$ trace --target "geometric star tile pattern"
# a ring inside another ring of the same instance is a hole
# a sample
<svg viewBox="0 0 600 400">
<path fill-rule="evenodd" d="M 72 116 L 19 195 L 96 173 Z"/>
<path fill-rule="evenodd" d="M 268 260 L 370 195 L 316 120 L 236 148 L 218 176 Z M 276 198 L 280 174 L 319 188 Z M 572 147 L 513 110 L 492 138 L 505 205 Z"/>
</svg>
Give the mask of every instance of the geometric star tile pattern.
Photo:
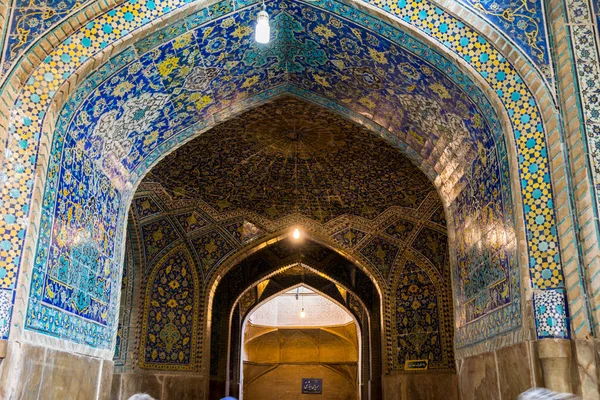
<svg viewBox="0 0 600 400">
<path fill-rule="evenodd" d="M 6 337 L 9 331 L 9 326 L 13 299 L 12 298 L 13 292 L 6 290 L 0 290 L 0 337 Z"/>
<path fill-rule="evenodd" d="M 393 265 L 400 249 L 395 245 L 382 237 L 374 237 L 371 241 L 364 246 L 360 251 L 371 263 L 385 275 L 389 272 Z"/>
<path fill-rule="evenodd" d="M 567 308 L 565 302 L 565 296 L 560 288 L 555 290 L 545 290 L 534 293 L 534 309 L 536 317 L 536 327 L 538 338 L 568 338 L 569 334 L 567 312 Z"/>
<path fill-rule="evenodd" d="M 200 264 L 205 273 L 208 274 L 230 253 L 235 250 L 235 246 L 230 243 L 223 235 L 216 230 L 214 230 L 195 239 L 191 242 L 198 255 L 200 262 Z"/>
<path fill-rule="evenodd" d="M 171 243 L 177 240 L 179 236 L 171 224 L 166 219 L 160 219 L 141 226 L 141 231 L 142 241 L 144 245 L 145 253 L 148 262 L 149 262 Z"/>
<path fill-rule="evenodd" d="M 134 209 L 137 215 L 140 219 L 146 218 L 161 212 L 161 210 L 157 203 L 150 197 L 140 197 L 133 200 Z"/>
</svg>

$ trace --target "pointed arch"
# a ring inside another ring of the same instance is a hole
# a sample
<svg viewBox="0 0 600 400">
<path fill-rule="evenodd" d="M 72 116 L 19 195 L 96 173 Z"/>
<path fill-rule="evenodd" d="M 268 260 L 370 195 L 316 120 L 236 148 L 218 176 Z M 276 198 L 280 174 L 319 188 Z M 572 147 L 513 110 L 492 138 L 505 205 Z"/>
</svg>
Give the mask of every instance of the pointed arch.
<svg viewBox="0 0 600 400">
<path fill-rule="evenodd" d="M 548 156 L 561 151 L 557 145 L 547 151 L 545 134 L 554 135 L 557 129 L 552 124 L 556 122 L 555 111 L 550 107 L 541 108 L 542 100 L 551 99 L 544 85 L 539 85 L 534 93 L 523 81 L 529 75 L 522 72 L 530 68 L 522 65 L 517 68 L 496 49 L 473 29 L 439 10 L 453 22 L 451 33 L 425 38 L 432 47 L 456 60 L 456 54 L 464 61 L 458 61 L 477 81 L 485 84 L 486 94 L 501 111 L 505 131 L 514 133 L 515 137 L 509 134 L 509 152 L 521 152 L 525 159 L 520 172 L 523 178 L 511 177 L 513 189 L 521 187 L 521 200 L 532 203 L 525 206 L 524 221 L 532 235 L 526 239 L 527 251 L 520 251 L 522 267 L 531 266 L 530 275 L 534 278 L 536 289 L 551 289 L 564 298 L 556 229 L 555 207 L 560 206 L 553 201 Z M 89 38 L 93 28 L 83 27 L 51 51 L 50 55 L 42 60 L 26 82 L 15 85 L 10 97 L 18 98 L 10 114 L 11 129 L 19 134 L 8 137 L 7 146 L 10 162 L 5 163 L 8 179 L 2 193 L 4 204 L 14 204 L 18 208 L 25 208 L 31 219 L 37 221 L 42 211 L 41 189 L 32 190 L 30 186 L 15 186 L 17 181 L 28 180 L 23 173 L 31 173 L 36 167 L 36 158 L 40 145 L 35 138 L 43 137 L 41 149 L 54 135 L 55 112 L 62 101 L 62 96 L 57 94 L 62 88 L 65 95 L 71 90 L 64 85 L 71 77 L 75 83 L 86 75 L 84 69 L 100 64 L 113 53 L 140 36 L 127 31 L 116 32 L 111 24 L 103 20 L 102 14 L 93 22 L 102 28 L 102 32 L 96 27 L 100 39 L 111 39 L 94 41 Z M 21 271 L 26 280 L 20 298 L 26 303 L 31 285 L 28 277 L 33 267 L 30 263 L 39 256 L 43 259 L 47 250 L 43 243 L 39 246 L 40 254 L 20 254 L 25 249 L 34 249 L 35 238 L 45 236 L 41 230 L 50 225 L 46 219 L 27 232 L 10 222 L 10 215 L 7 221 L 0 221 L 0 225 L 10 224 L 9 258 L 14 261 L 10 271 L 13 276 L 8 289 L 13 290 L 16 285 L 16 274 L 22 259 L 27 266 Z M 419 21 L 399 22 L 399 14 L 389 19 L 423 37 L 424 28 Z M 469 51 L 476 47 L 485 50 L 486 59 L 470 60 Z M 42 152 L 38 166 L 42 171 L 46 171 L 48 152 Z M 72 46 L 77 61 L 65 61 L 64 53 Z M 426 15 L 434 15 L 439 11 L 425 3 L 423 11 Z M 506 71 L 497 71 L 496 62 L 508 71 L 514 82 L 506 83 Z M 149 10 L 150 21 L 159 21 L 154 17 L 167 10 Z M 38 101 L 34 88 L 41 85 L 45 91 Z M 136 20 L 133 24 L 142 31 L 146 25 Z M 524 228 L 519 224 L 516 237 L 521 238 Z M 569 333 L 562 329 L 551 333 L 564 336 Z M 171 11 L 167 11 L 170 17 L 184 11 Z M 226 13 L 226 9 L 213 8 L 214 12 Z M 373 27 L 378 27 L 377 20 L 369 20 Z M 545 127 L 541 119 L 542 113 L 549 128 Z M 340 11 L 352 11 L 352 7 L 348 8 L 340 7 Z M 508 90 L 514 83 L 520 90 Z M 118 219 L 122 221 L 125 213 L 122 209 Z M 118 238 L 123 236 L 122 230 L 115 233 Z M 105 42 L 111 50 L 102 50 Z M 212 116 L 214 123 L 220 116 Z M 519 109 L 519 115 L 510 114 Z M 14 139 L 23 132 L 21 139 Z M 542 184 L 543 189 L 534 188 Z M 546 279 L 548 272 L 552 278 Z M 184 12 L 191 12 L 191 7 Z"/>
<path fill-rule="evenodd" d="M 197 339 L 199 328 L 199 303 L 201 287 L 192 257 L 184 245 L 180 245 L 169 252 L 156 264 L 148 278 L 144 300 L 144 307 L 138 366 L 143 369 L 190 370 L 196 367 Z"/>
<path fill-rule="evenodd" d="M 451 308 L 451 290 L 449 280 L 444 281 L 439 272 L 427 259 L 413 250 L 409 252 L 402 266 L 396 270 L 394 278 L 391 298 L 395 300 L 392 306 L 391 321 L 392 325 L 391 332 L 392 346 L 398 349 L 398 354 L 394 356 L 393 362 L 396 369 L 402 370 L 406 360 L 424 359 L 428 360 L 429 368 L 445 370 L 454 362 L 452 334 L 452 313 L 447 311 Z"/>
</svg>

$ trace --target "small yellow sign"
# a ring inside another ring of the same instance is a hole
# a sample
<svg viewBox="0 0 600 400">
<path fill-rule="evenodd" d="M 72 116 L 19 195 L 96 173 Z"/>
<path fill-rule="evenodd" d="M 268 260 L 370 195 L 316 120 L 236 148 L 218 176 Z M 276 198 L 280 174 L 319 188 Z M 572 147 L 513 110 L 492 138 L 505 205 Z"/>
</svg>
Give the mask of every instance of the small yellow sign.
<svg viewBox="0 0 600 400">
<path fill-rule="evenodd" d="M 424 360 L 406 360 L 405 363 L 404 369 L 407 370 L 427 370 L 428 368 L 428 360 L 426 359 Z"/>
</svg>

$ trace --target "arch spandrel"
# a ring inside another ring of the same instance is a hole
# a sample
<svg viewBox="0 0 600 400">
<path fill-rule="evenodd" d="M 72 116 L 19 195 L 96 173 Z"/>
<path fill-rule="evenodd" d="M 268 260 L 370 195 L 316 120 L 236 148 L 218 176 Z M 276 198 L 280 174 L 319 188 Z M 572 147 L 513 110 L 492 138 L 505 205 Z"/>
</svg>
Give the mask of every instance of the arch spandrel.
<svg viewBox="0 0 600 400">
<path fill-rule="evenodd" d="M 424 338 L 432 336 L 440 341 L 437 351 L 437 361 L 442 368 L 455 362 L 453 348 L 460 349 L 465 340 L 459 331 L 454 332 L 455 321 L 468 322 L 461 315 L 468 311 L 468 307 L 453 307 L 453 289 L 450 276 L 452 274 L 449 261 L 440 267 L 435 265 L 435 261 L 428 258 L 418 251 L 413 243 L 396 270 L 391 284 L 392 298 L 395 304 L 390 317 L 392 329 L 393 340 L 402 341 L 405 351 L 402 355 L 405 359 L 395 356 L 394 365 L 401 368 L 409 352 L 410 340 L 425 343 Z M 416 292 L 415 289 L 420 287 L 427 289 Z M 425 312 L 418 311 L 425 306 Z M 410 313 L 416 313 L 420 315 L 416 317 Z M 437 324 L 432 323 L 434 319 L 438 320 Z"/>
<path fill-rule="evenodd" d="M 42 80 L 41 78 L 40 81 L 44 81 L 47 78 L 49 78 L 49 75 L 46 75 L 46 71 L 42 76 Z M 22 122 L 26 122 L 26 125 L 34 121 L 28 121 L 22 120 Z M 552 194 L 548 193 L 541 193 L 545 196 L 549 196 Z M 76 45 L 76 50 L 79 51 L 79 47 L 78 49 Z M 481 43 L 479 44 L 483 45 L 486 43 Z M 18 116 L 18 112 L 14 115 Z M 539 168 L 539 166 L 538 166 L 535 168 Z M 534 173 L 536 172 L 538 171 L 534 171 Z M 548 182 L 547 182 L 548 184 L 550 183 Z M 546 165 L 545 167 L 547 167 Z"/>
</svg>

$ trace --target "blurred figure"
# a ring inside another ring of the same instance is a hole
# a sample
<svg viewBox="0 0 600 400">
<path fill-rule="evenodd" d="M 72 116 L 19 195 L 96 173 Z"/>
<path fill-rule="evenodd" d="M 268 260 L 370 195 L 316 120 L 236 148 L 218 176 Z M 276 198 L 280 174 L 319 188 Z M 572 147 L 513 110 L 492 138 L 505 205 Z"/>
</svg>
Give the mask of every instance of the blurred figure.
<svg viewBox="0 0 600 400">
<path fill-rule="evenodd" d="M 155 400 L 153 397 L 147 394 L 143 393 L 137 393 L 139 394 L 135 394 L 128 399 L 129 400 Z"/>
<path fill-rule="evenodd" d="M 547 389 L 541 388 L 533 388 L 519 395 L 518 400 L 579 400 L 579 397 L 572 394 L 564 393 L 559 393 L 551 391 Z"/>
</svg>

